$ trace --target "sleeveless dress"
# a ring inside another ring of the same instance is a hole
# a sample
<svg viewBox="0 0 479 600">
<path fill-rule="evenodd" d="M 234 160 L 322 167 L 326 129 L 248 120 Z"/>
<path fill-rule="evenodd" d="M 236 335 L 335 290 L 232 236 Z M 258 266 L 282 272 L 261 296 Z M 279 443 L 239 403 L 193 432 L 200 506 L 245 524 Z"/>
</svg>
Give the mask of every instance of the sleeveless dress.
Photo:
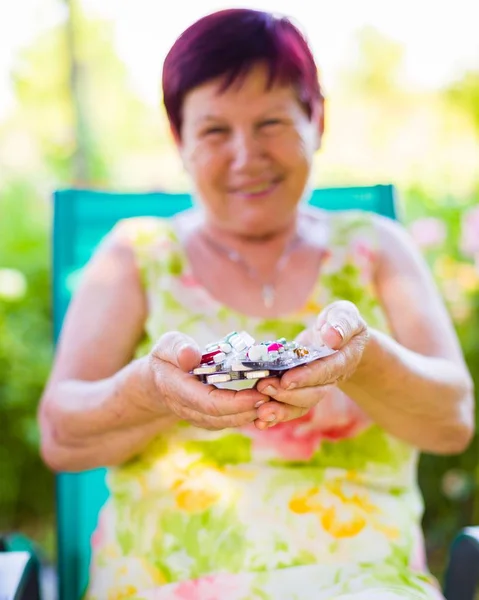
<svg viewBox="0 0 479 600">
<path fill-rule="evenodd" d="M 338 389 L 303 417 L 259 432 L 253 425 L 210 432 L 181 422 L 151 442 L 142 454 L 107 472 L 111 497 L 101 511 L 98 526 L 92 538 L 92 559 L 86 600 L 383 600 L 443 598 L 425 565 L 421 527 L 423 504 L 417 484 L 417 450 L 376 426 L 358 406 Z M 331 213 L 329 249 L 307 303 L 300 311 L 275 319 L 253 318 L 238 313 L 219 303 L 194 278 L 173 220 L 153 218 L 129 219 L 120 224 L 134 246 L 149 305 L 146 335 L 136 355 L 144 355 L 159 336 L 172 329 L 191 335 L 202 347 L 234 330 L 246 330 L 257 339 L 293 338 L 310 325 L 324 305 L 341 298 L 354 302 L 369 325 L 387 333 L 387 321 L 375 294 L 372 276 L 377 249 L 371 217 L 363 212 L 349 212 Z"/>
</svg>

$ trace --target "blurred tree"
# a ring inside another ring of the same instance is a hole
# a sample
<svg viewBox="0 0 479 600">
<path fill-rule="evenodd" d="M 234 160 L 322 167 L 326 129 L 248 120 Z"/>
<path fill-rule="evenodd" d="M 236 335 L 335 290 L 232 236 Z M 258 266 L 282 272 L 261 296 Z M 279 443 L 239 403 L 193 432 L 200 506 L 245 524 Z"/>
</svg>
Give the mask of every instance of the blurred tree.
<svg viewBox="0 0 479 600">
<path fill-rule="evenodd" d="M 44 203 L 39 203 L 30 183 L 18 181 L 3 187 L 0 197 L 0 313 L 0 421 L 1 434 L 0 455 L 0 531 L 23 526 L 30 527 L 47 522 L 53 508 L 53 477 L 42 464 L 38 451 L 38 430 L 36 420 L 36 407 L 50 367 L 52 352 L 50 307 L 49 302 L 50 288 L 47 222 L 48 210 Z"/>
<path fill-rule="evenodd" d="M 445 96 L 448 101 L 468 115 L 474 126 L 477 134 L 479 137 L 479 70 L 474 71 L 468 71 L 445 90 Z"/>
<path fill-rule="evenodd" d="M 69 89 L 74 118 L 75 143 L 75 149 L 72 160 L 74 183 L 87 187 L 91 180 L 94 173 L 90 174 L 91 165 L 90 156 L 90 130 L 85 102 L 84 78 L 86 74 L 78 60 L 77 51 L 77 22 L 80 17 L 78 12 L 77 3 L 73 0 L 64 0 L 68 10 L 65 30 L 69 77 Z"/>
<path fill-rule="evenodd" d="M 352 56 L 356 57 L 342 82 L 347 81 L 347 86 L 357 93 L 367 95 L 371 97 L 381 97 L 384 101 L 385 97 L 396 98 L 398 93 L 401 89 L 401 81 L 404 52 L 402 44 L 391 39 L 372 26 L 366 26 L 357 31 L 353 44 Z"/>
<path fill-rule="evenodd" d="M 76 6 L 69 19 L 45 32 L 22 52 L 12 74 L 17 103 L 15 109 L 0 125 L 2 144 L 0 150 L 0 375 L 0 529 L 23 529 L 44 536 L 37 528 L 47 524 L 54 508 L 53 477 L 42 464 L 38 451 L 37 405 L 50 368 L 52 353 L 50 290 L 50 205 L 44 198 L 54 188 L 76 184 L 93 186 L 110 184 L 119 158 L 134 148 L 147 146 L 154 138 L 148 111 L 131 90 L 124 66 L 114 50 L 112 26 L 101 21 L 87 19 Z"/>
<path fill-rule="evenodd" d="M 69 8 L 65 22 L 47 31 L 22 52 L 12 75 L 18 110 L 10 119 L 10 129 L 23 132 L 29 137 L 48 169 L 48 175 L 53 184 L 107 186 L 115 175 L 115 168 L 121 158 L 138 148 L 145 149 L 159 143 L 159 132 L 152 127 L 151 108 L 147 107 L 132 90 L 125 66 L 115 51 L 114 31 L 111 23 L 85 17 L 76 0 L 63 0 Z"/>
</svg>

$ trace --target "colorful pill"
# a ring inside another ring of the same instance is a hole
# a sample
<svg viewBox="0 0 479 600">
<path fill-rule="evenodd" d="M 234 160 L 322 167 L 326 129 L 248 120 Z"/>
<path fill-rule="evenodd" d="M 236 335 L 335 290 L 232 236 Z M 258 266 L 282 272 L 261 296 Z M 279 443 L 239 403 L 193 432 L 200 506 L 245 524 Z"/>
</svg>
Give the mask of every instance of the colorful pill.
<svg viewBox="0 0 479 600">
<path fill-rule="evenodd" d="M 196 368 L 193 370 L 193 374 L 198 375 L 205 375 L 215 373 L 217 369 L 217 365 L 204 365 L 206 366 L 201 366 Z"/>
<path fill-rule="evenodd" d="M 269 344 L 267 348 L 268 352 L 274 352 L 272 351 L 279 352 L 280 348 L 284 347 L 280 344 L 276 342 Z"/>
<path fill-rule="evenodd" d="M 246 345 L 246 347 L 249 347 L 255 344 L 255 339 L 249 334 L 245 331 L 241 331 L 241 333 L 239 335 Z"/>
<path fill-rule="evenodd" d="M 232 379 L 231 375 L 228 373 L 215 373 L 217 374 L 208 375 L 206 376 L 206 380 L 208 384 L 222 383 L 231 381 Z"/>
<path fill-rule="evenodd" d="M 259 344 L 251 346 L 248 350 L 248 358 L 252 361 L 256 362 L 257 361 L 261 361 L 267 359 L 268 351 L 266 346 Z"/>
<path fill-rule="evenodd" d="M 248 379 L 256 379 L 268 377 L 270 375 L 270 371 L 268 370 L 258 370 L 254 371 L 250 371 L 245 373 L 245 378 Z"/>
<path fill-rule="evenodd" d="M 218 353 L 214 355 L 213 359 L 216 365 L 224 361 L 226 357 L 226 354 L 223 352 L 218 352 Z"/>
<path fill-rule="evenodd" d="M 201 360 L 201 364 L 206 363 L 208 363 L 215 359 L 213 358 L 222 351 L 218 350 L 220 349 L 217 349 L 210 352 L 208 352 L 202 355 Z"/>
</svg>

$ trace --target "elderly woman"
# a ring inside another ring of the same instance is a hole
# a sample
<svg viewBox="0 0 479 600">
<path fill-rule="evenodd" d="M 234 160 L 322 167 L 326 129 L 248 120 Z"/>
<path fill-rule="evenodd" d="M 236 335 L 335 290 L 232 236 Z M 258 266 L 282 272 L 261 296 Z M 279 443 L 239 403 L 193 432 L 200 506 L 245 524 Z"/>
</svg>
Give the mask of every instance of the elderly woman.
<svg viewBox="0 0 479 600">
<path fill-rule="evenodd" d="M 67 316 L 53 371 L 41 404 L 42 454 L 54 470 L 79 471 L 107 465 L 111 496 L 103 510 L 92 542 L 93 554 L 88 599 L 225 599 L 440 598 L 424 562 L 421 528 L 422 500 L 415 480 L 418 451 L 442 454 L 462 452 L 473 433 L 472 385 L 452 325 L 424 264 L 400 225 L 367 213 L 326 213 L 304 205 L 315 151 L 320 147 L 324 124 L 323 99 L 312 54 L 300 32 L 289 20 L 258 11 L 234 9 L 211 14 L 189 27 L 170 49 L 163 71 L 164 102 L 176 144 L 192 183 L 197 207 L 171 219 L 132 219 L 119 224 L 101 246 L 88 267 Z M 200 363 L 200 348 L 234 330 L 247 330 L 256 340 L 300 337 L 304 343 L 323 343 L 338 351 L 328 357 L 258 382 L 253 389 L 223 389 L 200 382 L 190 371 Z"/>
</svg>

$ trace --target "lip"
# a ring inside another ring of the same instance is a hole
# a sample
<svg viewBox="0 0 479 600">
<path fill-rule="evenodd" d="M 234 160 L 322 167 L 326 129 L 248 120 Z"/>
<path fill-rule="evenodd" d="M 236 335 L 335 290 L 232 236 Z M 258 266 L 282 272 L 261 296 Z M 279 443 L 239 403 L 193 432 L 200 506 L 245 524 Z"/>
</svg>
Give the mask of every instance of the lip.
<svg viewBox="0 0 479 600">
<path fill-rule="evenodd" d="M 243 186 L 242 187 L 234 188 L 230 191 L 231 194 L 239 198 L 246 199 L 258 199 L 266 197 L 275 191 L 282 181 L 280 179 L 276 179 L 268 182 L 260 182 Z M 254 190 L 259 187 L 258 191 Z"/>
</svg>

